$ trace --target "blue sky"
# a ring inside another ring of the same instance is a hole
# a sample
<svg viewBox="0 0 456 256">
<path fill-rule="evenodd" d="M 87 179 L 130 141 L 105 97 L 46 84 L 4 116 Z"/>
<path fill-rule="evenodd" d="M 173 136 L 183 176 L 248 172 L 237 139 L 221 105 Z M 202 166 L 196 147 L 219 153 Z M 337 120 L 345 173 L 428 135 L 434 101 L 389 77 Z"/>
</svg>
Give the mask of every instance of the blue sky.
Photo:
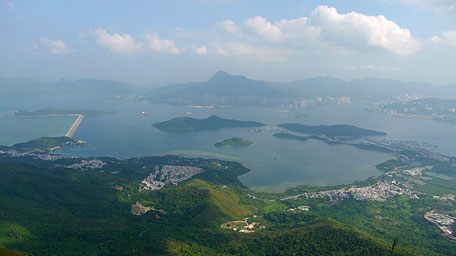
<svg viewBox="0 0 456 256">
<path fill-rule="evenodd" d="M 312 1 L 278 0 L 264 1 L 250 0 L 114 1 L 108 0 L 50 1 L 0 0 L 0 77 L 22 77 L 53 81 L 63 78 L 69 79 L 90 78 L 120 80 L 148 86 L 155 86 L 178 82 L 205 80 L 216 71 L 221 70 L 258 79 L 277 81 L 289 81 L 316 76 L 334 76 L 346 79 L 373 77 L 396 79 L 404 81 L 423 81 L 438 85 L 456 82 L 456 0 L 376 0 Z"/>
</svg>

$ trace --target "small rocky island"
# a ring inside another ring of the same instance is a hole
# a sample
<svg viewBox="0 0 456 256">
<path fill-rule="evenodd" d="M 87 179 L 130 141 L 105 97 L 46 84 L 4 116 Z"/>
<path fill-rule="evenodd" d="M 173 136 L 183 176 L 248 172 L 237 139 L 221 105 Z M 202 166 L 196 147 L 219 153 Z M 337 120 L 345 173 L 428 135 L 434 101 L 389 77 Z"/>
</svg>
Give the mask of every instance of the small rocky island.
<svg viewBox="0 0 456 256">
<path fill-rule="evenodd" d="M 187 117 L 178 117 L 167 121 L 151 124 L 155 127 L 163 131 L 194 131 L 213 130 L 225 128 L 240 128 L 261 127 L 266 125 L 260 122 L 252 121 L 243 121 L 231 119 L 227 119 L 221 118 L 215 115 L 213 115 L 204 119 L 198 119 Z"/>
<path fill-rule="evenodd" d="M 220 142 L 214 144 L 215 146 L 219 148 L 228 146 L 231 147 L 246 147 L 252 144 L 253 144 L 253 142 L 240 138 L 234 137 L 232 138 L 226 139 Z"/>
</svg>

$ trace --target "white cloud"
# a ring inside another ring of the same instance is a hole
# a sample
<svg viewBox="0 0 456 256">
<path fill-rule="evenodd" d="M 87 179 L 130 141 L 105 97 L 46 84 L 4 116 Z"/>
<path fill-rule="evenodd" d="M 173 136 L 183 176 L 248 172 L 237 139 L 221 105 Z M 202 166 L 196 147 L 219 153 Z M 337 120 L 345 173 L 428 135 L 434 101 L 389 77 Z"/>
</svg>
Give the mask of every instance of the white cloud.
<svg viewBox="0 0 456 256">
<path fill-rule="evenodd" d="M 76 51 L 75 49 L 71 48 L 70 48 L 62 41 L 57 39 L 55 40 L 50 39 L 41 37 L 40 40 L 42 44 L 46 47 L 51 54 L 57 55 L 64 54 Z"/>
<path fill-rule="evenodd" d="M 431 41 L 436 44 L 442 45 L 446 45 L 456 47 L 456 30 L 449 30 L 451 31 L 446 31 L 441 34 L 441 36 L 435 36 L 431 38 Z"/>
<path fill-rule="evenodd" d="M 256 33 L 266 39 L 273 42 L 277 42 L 281 40 L 282 34 L 281 30 L 280 30 L 277 26 L 273 25 L 264 18 L 260 16 L 256 16 L 256 17 L 246 20 L 244 24 L 249 28 L 253 30 Z"/>
<path fill-rule="evenodd" d="M 180 50 L 174 45 L 174 41 L 172 40 L 160 39 L 156 33 L 148 33 L 145 35 L 149 42 L 149 46 L 153 51 L 158 52 L 176 54 L 180 52 Z"/>
<path fill-rule="evenodd" d="M 309 19 L 307 17 L 303 17 L 296 19 L 286 20 L 284 19 L 276 23 L 272 24 L 264 18 L 260 16 L 256 16 L 245 21 L 244 25 L 254 32 L 254 33 L 271 42 L 280 42 L 285 40 L 289 40 L 302 38 L 307 39 L 314 39 L 318 37 L 320 33 L 320 27 L 313 26 L 308 23 Z"/>
<path fill-rule="evenodd" d="M 415 52 L 421 49 L 419 41 L 413 37 L 408 29 L 399 27 L 394 21 L 389 20 L 383 16 L 370 16 L 355 12 L 341 14 L 334 8 L 330 8 L 326 6 L 319 6 L 311 13 L 310 17 L 303 17 L 288 20 L 284 19 L 273 23 L 269 21 L 264 17 L 258 16 L 248 19 L 240 26 L 229 20 L 217 24 L 226 32 L 236 35 L 246 35 L 242 38 L 250 40 L 259 39 L 265 43 L 272 43 L 276 45 L 282 45 L 303 51 L 310 49 L 313 51 L 341 52 L 346 53 L 356 51 L 363 51 L 375 49 L 382 49 L 398 55 L 407 55 Z"/>
<path fill-rule="evenodd" d="M 109 34 L 105 29 L 99 28 L 94 31 L 89 32 L 94 39 L 97 45 L 110 51 L 120 53 L 131 53 L 137 51 L 143 47 L 143 43 L 134 39 L 133 37 L 125 33 L 121 35 L 117 33 Z"/>
<path fill-rule="evenodd" d="M 311 23 L 321 28 L 321 36 L 325 39 L 339 45 L 354 48 L 372 47 L 385 49 L 399 55 L 406 55 L 417 51 L 421 48 L 419 42 L 413 38 L 409 30 L 404 28 L 400 28 L 397 24 L 381 15 L 377 16 L 369 16 L 355 12 L 351 12 L 346 14 L 339 14 L 335 8 L 330 8 L 326 6 L 319 6 L 311 13 Z"/>
<path fill-rule="evenodd" d="M 296 39 L 300 38 L 307 39 L 316 39 L 320 35 L 321 29 L 320 27 L 309 24 L 310 19 L 306 17 L 302 17 L 297 19 L 286 20 L 284 19 L 276 23 L 276 25 L 282 32 L 283 36 L 285 40 Z"/>
<path fill-rule="evenodd" d="M 453 0 L 401 0 L 401 2 L 408 4 L 412 4 L 417 5 L 423 8 L 431 9 L 434 12 L 439 15 L 444 14 L 456 14 L 456 2 Z"/>
<path fill-rule="evenodd" d="M 344 68 L 345 70 L 356 71 L 361 70 L 380 71 L 389 71 L 398 72 L 402 71 L 402 69 L 398 67 L 381 67 L 370 64 L 366 65 L 356 66 L 345 66 Z"/>
<path fill-rule="evenodd" d="M 218 44 L 214 44 L 214 51 L 216 55 L 227 57 L 234 57 L 232 56 L 238 57 L 247 58 L 264 61 L 282 61 L 285 59 L 284 56 L 285 53 L 281 51 L 265 47 L 257 47 L 247 44 L 243 43 L 231 42 L 232 43 Z"/>
<path fill-rule="evenodd" d="M 217 22 L 216 25 L 221 28 L 222 28 L 223 31 L 229 34 L 231 34 L 237 36 L 242 36 L 242 32 L 240 27 L 231 20 L 226 20 L 221 22 Z"/>
<path fill-rule="evenodd" d="M 203 45 L 203 46 L 197 48 L 196 46 L 195 49 L 194 48 L 196 54 L 201 55 L 206 55 L 208 51 L 207 47 Z"/>
<path fill-rule="evenodd" d="M 12 11 L 16 10 L 15 9 L 15 6 L 13 2 L 9 1 L 5 1 L 7 0 L 3 1 L 2 0 L 2 4 L 7 8 Z"/>
</svg>

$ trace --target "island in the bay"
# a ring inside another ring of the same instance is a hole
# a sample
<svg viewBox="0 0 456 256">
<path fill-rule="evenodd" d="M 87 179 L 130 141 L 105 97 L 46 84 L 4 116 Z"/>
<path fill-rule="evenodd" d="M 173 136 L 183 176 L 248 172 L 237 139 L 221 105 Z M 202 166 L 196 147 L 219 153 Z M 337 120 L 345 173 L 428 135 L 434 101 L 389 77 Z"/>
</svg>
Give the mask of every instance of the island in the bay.
<svg viewBox="0 0 456 256">
<path fill-rule="evenodd" d="M 338 137 L 357 138 L 367 136 L 383 136 L 388 135 L 384 132 L 380 132 L 372 130 L 362 128 L 350 125 L 318 125 L 316 126 L 299 124 L 295 123 L 288 123 L 284 124 L 280 124 L 279 127 L 295 132 L 308 134 L 319 135 L 323 135 L 331 137 Z"/>
<path fill-rule="evenodd" d="M 226 139 L 220 142 L 214 144 L 217 148 L 229 146 L 230 147 L 246 147 L 254 143 L 252 142 L 241 138 L 235 137 L 227 139 Z"/>
<path fill-rule="evenodd" d="M 33 111 L 23 110 L 19 110 L 14 113 L 14 116 L 19 117 L 35 117 L 58 116 L 74 116 L 83 115 L 87 117 L 97 117 L 106 115 L 111 114 L 115 114 L 116 112 L 111 111 L 107 111 L 85 110 L 67 110 L 55 108 L 46 108 L 42 109 Z"/>
<path fill-rule="evenodd" d="M 209 117 L 204 119 L 197 119 L 189 117 L 179 117 L 166 121 L 152 124 L 152 126 L 164 131 L 191 131 L 214 130 L 224 128 L 237 128 L 260 127 L 265 126 L 265 124 L 259 122 L 253 121 L 243 121 L 231 119 L 227 119 L 221 118 L 215 115 Z"/>
<path fill-rule="evenodd" d="M 301 136 L 289 133 L 284 131 L 273 134 L 274 137 L 281 139 L 290 139 L 302 141 L 306 141 L 310 139 L 321 141 L 331 145 L 345 144 L 344 140 L 345 141 L 353 139 L 358 139 L 369 136 L 383 136 L 388 135 L 384 132 L 380 132 L 372 130 L 360 128 L 355 126 L 347 125 L 322 125 L 314 126 L 298 124 L 292 123 L 294 124 L 282 124 L 278 126 L 290 131 L 299 133 L 310 134 L 305 136 Z M 368 147 L 368 148 L 362 143 L 350 143 L 347 145 L 351 145 L 359 148 L 372 149 Z"/>
</svg>

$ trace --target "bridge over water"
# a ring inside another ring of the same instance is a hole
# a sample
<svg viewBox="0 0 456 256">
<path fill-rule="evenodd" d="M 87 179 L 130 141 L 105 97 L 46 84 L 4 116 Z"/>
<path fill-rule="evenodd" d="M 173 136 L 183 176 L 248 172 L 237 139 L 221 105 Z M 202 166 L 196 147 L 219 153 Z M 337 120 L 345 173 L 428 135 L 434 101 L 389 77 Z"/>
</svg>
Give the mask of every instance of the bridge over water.
<svg viewBox="0 0 456 256">
<path fill-rule="evenodd" d="M 73 124 L 71 128 L 68 131 L 65 136 L 69 138 L 72 138 L 74 134 L 81 122 L 84 117 L 84 115 L 79 114 L 77 119 L 76 120 Z"/>
</svg>

